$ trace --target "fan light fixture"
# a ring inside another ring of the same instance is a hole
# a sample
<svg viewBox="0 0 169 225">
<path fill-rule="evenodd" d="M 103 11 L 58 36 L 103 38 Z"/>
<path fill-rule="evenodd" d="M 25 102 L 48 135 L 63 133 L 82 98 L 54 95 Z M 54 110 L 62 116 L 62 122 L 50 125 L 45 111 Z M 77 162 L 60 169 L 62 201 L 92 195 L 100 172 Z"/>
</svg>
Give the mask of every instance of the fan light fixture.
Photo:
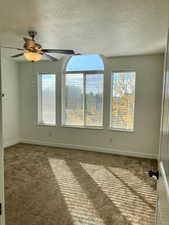
<svg viewBox="0 0 169 225">
<path fill-rule="evenodd" d="M 24 54 L 25 58 L 29 61 L 36 62 L 41 60 L 43 55 L 39 53 L 33 52 L 27 52 L 25 53 Z"/>
<path fill-rule="evenodd" d="M 12 56 L 10 57 L 14 58 L 21 57 L 21 56 L 25 56 L 25 57 L 28 61 L 37 62 L 35 61 L 39 61 L 43 58 L 41 57 L 45 57 L 51 61 L 58 61 L 58 59 L 49 54 L 52 53 L 62 54 L 69 55 L 76 55 L 74 51 L 75 50 L 65 49 L 44 49 L 40 44 L 36 42 L 35 37 L 37 34 L 37 32 L 35 31 L 28 31 L 30 38 L 24 37 L 24 43 L 23 48 L 6 47 L 4 46 L 2 47 L 6 48 L 15 49 L 23 52 L 20 53 Z"/>
</svg>

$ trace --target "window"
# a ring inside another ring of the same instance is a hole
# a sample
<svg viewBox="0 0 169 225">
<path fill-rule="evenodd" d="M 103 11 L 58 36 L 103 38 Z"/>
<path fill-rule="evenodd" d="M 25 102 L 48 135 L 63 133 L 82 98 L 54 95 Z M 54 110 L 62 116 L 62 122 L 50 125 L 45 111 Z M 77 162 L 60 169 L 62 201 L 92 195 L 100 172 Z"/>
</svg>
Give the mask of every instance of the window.
<svg viewBox="0 0 169 225">
<path fill-rule="evenodd" d="M 135 85 L 136 73 L 134 72 L 114 72 L 112 75 L 112 80 L 111 101 L 111 128 L 114 129 L 133 131 L 134 127 L 134 116 L 135 96 Z"/>
<path fill-rule="evenodd" d="M 38 122 L 39 124 L 50 125 L 55 125 L 56 123 L 56 75 L 54 74 L 39 74 L 38 77 Z"/>
<path fill-rule="evenodd" d="M 65 77 L 65 125 L 72 125 L 83 126 L 84 124 L 84 99 L 83 74 L 66 74 Z"/>
<path fill-rule="evenodd" d="M 103 63 L 101 57 L 97 55 L 83 55 L 81 56 L 73 56 L 68 62 L 64 76 L 64 86 L 63 91 L 64 89 L 63 97 L 64 95 L 63 104 L 63 114 L 62 112 L 63 120 L 63 125 L 69 126 L 86 127 L 103 127 L 103 83 L 104 79 L 103 72 Z"/>
<path fill-rule="evenodd" d="M 66 69 L 66 71 L 98 71 L 104 71 L 104 66 L 102 58 L 98 55 L 78 55 L 80 56 L 75 56 L 71 57 L 67 64 Z"/>
</svg>

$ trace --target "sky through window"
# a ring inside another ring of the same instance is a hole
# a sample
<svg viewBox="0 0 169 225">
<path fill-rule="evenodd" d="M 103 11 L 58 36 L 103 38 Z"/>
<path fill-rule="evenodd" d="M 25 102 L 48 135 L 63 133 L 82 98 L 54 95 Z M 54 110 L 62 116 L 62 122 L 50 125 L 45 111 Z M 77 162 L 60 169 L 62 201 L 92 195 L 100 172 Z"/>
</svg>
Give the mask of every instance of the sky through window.
<svg viewBox="0 0 169 225">
<path fill-rule="evenodd" d="M 69 60 L 66 67 L 66 71 L 89 71 L 100 70 L 104 70 L 104 66 L 102 58 L 98 55 L 79 55 L 77 56 L 72 56 Z"/>
</svg>

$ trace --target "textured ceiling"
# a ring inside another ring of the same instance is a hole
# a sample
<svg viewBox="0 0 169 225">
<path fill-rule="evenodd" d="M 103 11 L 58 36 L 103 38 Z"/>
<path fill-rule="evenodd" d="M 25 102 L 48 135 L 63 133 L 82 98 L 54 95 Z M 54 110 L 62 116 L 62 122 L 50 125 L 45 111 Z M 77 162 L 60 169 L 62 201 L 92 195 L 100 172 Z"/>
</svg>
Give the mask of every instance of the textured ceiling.
<svg viewBox="0 0 169 225">
<path fill-rule="evenodd" d="M 93 53 L 102 54 L 106 56 L 135 55 L 140 54 L 148 54 L 162 52 L 166 43 L 166 35 L 168 23 L 168 0 L 1 0 L 0 13 L 0 45 L 4 45 L 22 47 L 23 44 L 22 37 L 27 35 L 28 30 L 33 29 L 38 32 L 37 40 L 42 44 L 44 48 L 69 48 L 82 53 Z"/>
</svg>

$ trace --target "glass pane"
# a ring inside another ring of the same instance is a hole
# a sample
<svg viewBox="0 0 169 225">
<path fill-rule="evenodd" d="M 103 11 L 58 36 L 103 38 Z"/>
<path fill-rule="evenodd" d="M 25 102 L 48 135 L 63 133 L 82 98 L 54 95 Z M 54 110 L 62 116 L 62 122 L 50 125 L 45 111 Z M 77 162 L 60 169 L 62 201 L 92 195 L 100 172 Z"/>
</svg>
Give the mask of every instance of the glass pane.
<svg viewBox="0 0 169 225">
<path fill-rule="evenodd" d="M 80 55 L 76 56 L 72 56 L 69 61 L 66 68 L 66 71 L 83 71 L 104 70 L 104 66 L 102 58 L 98 55 Z"/>
<path fill-rule="evenodd" d="M 134 122 L 134 114 L 135 94 L 135 72 L 114 72 L 112 76 L 112 125 L 111 123 L 112 128 L 122 129 L 133 130 Z"/>
<path fill-rule="evenodd" d="M 83 98 L 83 74 L 66 74 L 65 77 L 65 125 L 83 126 L 84 125 L 84 121 Z"/>
<path fill-rule="evenodd" d="M 54 74 L 45 74 L 41 75 L 41 85 L 42 85 L 41 89 L 42 93 L 41 100 L 42 119 L 42 123 L 47 124 L 55 124 L 56 122 L 56 75 Z"/>
<path fill-rule="evenodd" d="M 102 126 L 103 124 L 103 74 L 91 74 L 87 75 L 86 76 L 86 101 L 85 116 L 86 126 Z"/>
</svg>

